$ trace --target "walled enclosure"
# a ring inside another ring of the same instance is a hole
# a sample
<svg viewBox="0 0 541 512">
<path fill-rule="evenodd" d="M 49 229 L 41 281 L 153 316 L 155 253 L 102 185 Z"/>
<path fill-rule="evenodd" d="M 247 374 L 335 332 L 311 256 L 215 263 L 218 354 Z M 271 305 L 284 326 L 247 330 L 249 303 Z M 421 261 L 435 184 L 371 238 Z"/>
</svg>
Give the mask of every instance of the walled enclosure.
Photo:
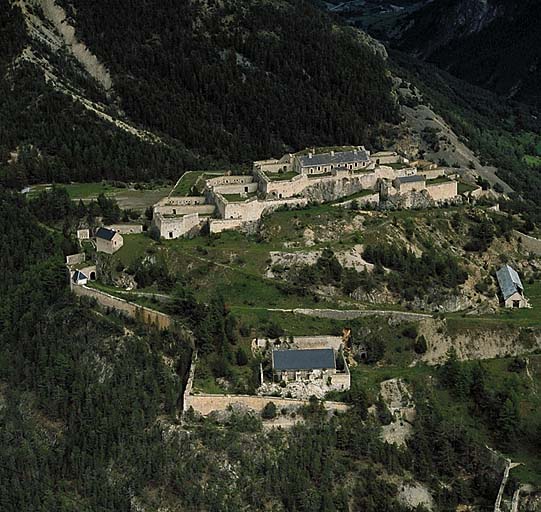
<svg viewBox="0 0 541 512">
<path fill-rule="evenodd" d="M 456 181 L 450 181 L 436 184 L 432 184 L 428 181 L 426 184 L 426 189 L 431 198 L 436 202 L 451 199 L 458 195 L 458 185 Z"/>
<path fill-rule="evenodd" d="M 159 230 L 160 236 L 169 239 L 174 239 L 185 235 L 189 233 L 200 226 L 200 219 L 198 213 L 187 214 L 182 216 L 168 217 L 165 216 L 160 213 L 155 213 L 153 219 L 153 225 Z"/>
<path fill-rule="evenodd" d="M 116 224 L 112 225 L 106 226 L 107 229 L 113 230 L 122 235 L 127 234 L 139 234 L 143 232 L 143 228 L 142 224 Z"/>
<path fill-rule="evenodd" d="M 107 308 L 111 308 L 116 310 L 149 325 L 153 325 L 163 330 L 168 329 L 172 324 L 172 320 L 170 316 L 155 310 L 129 302 L 125 300 L 95 289 L 86 286 L 82 286 L 71 284 L 71 288 L 74 294 L 80 296 L 85 296 L 93 298 L 103 307 Z"/>
<path fill-rule="evenodd" d="M 513 232 L 521 242 L 524 249 L 527 251 L 539 256 L 541 256 L 541 240 L 535 238 L 515 230 Z"/>
<path fill-rule="evenodd" d="M 309 401 L 303 400 L 289 399 L 266 396 L 234 395 L 217 395 L 200 394 L 196 395 L 186 395 L 184 403 L 184 410 L 186 411 L 191 407 L 196 412 L 205 416 L 214 411 L 222 411 L 233 405 L 238 405 L 252 410 L 260 414 L 268 402 L 272 402 L 276 405 L 277 409 L 286 408 L 298 408 L 307 405 Z M 323 403 L 327 410 L 334 410 L 344 412 L 349 408 L 345 403 L 327 401 Z"/>
</svg>

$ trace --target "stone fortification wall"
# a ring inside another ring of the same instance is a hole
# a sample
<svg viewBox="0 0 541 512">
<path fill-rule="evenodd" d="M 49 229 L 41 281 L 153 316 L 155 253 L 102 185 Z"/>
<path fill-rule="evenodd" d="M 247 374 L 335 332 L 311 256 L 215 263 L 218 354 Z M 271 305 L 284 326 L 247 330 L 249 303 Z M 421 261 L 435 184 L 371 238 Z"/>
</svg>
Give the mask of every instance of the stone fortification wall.
<svg viewBox="0 0 541 512">
<path fill-rule="evenodd" d="M 383 151 L 384 152 L 379 152 L 371 154 L 371 159 L 377 163 L 382 164 L 407 163 L 408 161 L 407 159 L 399 155 L 395 152 Z"/>
<path fill-rule="evenodd" d="M 374 172 L 359 174 L 350 174 L 346 171 L 343 176 L 335 176 L 318 179 L 311 182 L 310 186 L 305 189 L 303 195 L 310 200 L 319 203 L 332 201 L 355 194 L 363 190 L 376 188 L 378 180 L 378 173 Z"/>
<path fill-rule="evenodd" d="M 122 235 L 129 234 L 139 234 L 143 232 L 143 228 L 142 224 L 112 224 L 114 225 L 105 226 L 109 229 L 116 231 Z"/>
<path fill-rule="evenodd" d="M 253 171 L 260 170 L 266 173 L 277 173 L 281 171 L 286 172 L 290 171 L 292 169 L 293 155 L 289 154 L 285 154 L 282 158 L 278 159 L 273 159 L 257 161 L 254 162 Z"/>
<path fill-rule="evenodd" d="M 426 189 L 431 198 L 436 202 L 448 200 L 453 198 L 458 195 L 458 191 L 457 187 L 458 185 L 456 181 L 451 181 L 435 184 L 430 184 L 430 182 L 425 183 L 427 185 Z"/>
<path fill-rule="evenodd" d="M 180 217 L 165 217 L 158 213 L 154 215 L 153 224 L 159 231 L 161 237 L 168 239 L 174 239 L 188 234 L 200 226 L 200 221 L 199 214 L 197 213 L 188 214 Z"/>
<path fill-rule="evenodd" d="M 263 192 L 269 195 L 273 195 L 278 198 L 287 198 L 299 195 L 309 186 L 310 182 L 309 178 L 305 175 L 299 174 L 290 180 L 280 181 L 268 181 L 263 187 Z"/>
<path fill-rule="evenodd" d="M 214 213 L 215 209 L 215 205 L 211 204 L 200 204 L 196 205 L 179 205 L 171 206 L 167 205 L 154 207 L 154 214 L 169 215 L 186 215 L 190 214 L 197 213 L 201 215 L 210 215 Z"/>
<path fill-rule="evenodd" d="M 66 258 L 66 264 L 69 265 L 76 265 L 84 262 L 86 257 L 84 253 L 76 253 L 78 254 L 67 255 Z"/>
<path fill-rule="evenodd" d="M 428 180 L 435 179 L 439 177 L 447 176 L 446 175 L 445 169 L 439 168 L 436 169 L 423 169 L 418 171 L 418 174 L 424 176 Z M 429 183 L 427 180 L 427 185 Z"/>
<path fill-rule="evenodd" d="M 257 192 L 258 188 L 258 182 L 250 182 L 248 183 L 235 184 L 225 185 L 218 185 L 213 187 L 214 192 L 224 194 L 234 194 L 253 193 Z"/>
<path fill-rule="evenodd" d="M 169 328 L 172 324 L 172 319 L 169 315 L 144 307 L 95 289 L 84 286 L 72 285 L 72 292 L 79 296 L 85 296 L 94 298 L 102 307 L 115 309 L 115 310 L 127 315 L 149 325 L 153 325 L 163 330 Z"/>
<path fill-rule="evenodd" d="M 179 206 L 196 205 L 205 204 L 206 200 L 204 196 L 169 196 L 171 197 L 166 197 L 157 202 L 155 206 L 163 206 L 168 205 L 175 206 Z"/>
<path fill-rule="evenodd" d="M 331 379 L 331 383 L 332 387 L 341 390 L 347 390 L 351 388 L 351 377 L 349 371 L 345 373 L 336 373 L 332 375 Z"/>
<path fill-rule="evenodd" d="M 332 348 L 338 351 L 342 345 L 343 341 L 341 336 L 326 336 L 295 336 L 293 341 L 294 345 L 301 349 L 329 348 Z"/>
<path fill-rule="evenodd" d="M 248 222 L 258 221 L 263 214 L 272 212 L 281 207 L 286 205 L 291 207 L 304 206 L 308 203 L 305 198 L 289 198 L 273 200 L 259 200 L 255 198 L 242 202 L 226 202 L 225 200 L 223 217 L 225 219 L 239 219 Z M 221 196 L 217 195 L 217 198 Z"/>
<path fill-rule="evenodd" d="M 184 410 L 188 410 L 191 407 L 196 412 L 205 416 L 214 411 L 225 411 L 228 407 L 236 405 L 260 413 L 267 403 L 272 401 L 276 406 L 279 411 L 282 408 L 299 408 L 308 404 L 308 401 L 304 400 L 289 399 L 266 396 L 234 395 L 221 395 L 199 394 L 186 396 L 184 403 Z M 334 410 L 344 412 L 349 408 L 346 404 L 338 402 L 324 402 L 324 405 L 327 410 Z"/>
<path fill-rule="evenodd" d="M 234 184 L 247 184 L 253 182 L 253 176 L 245 175 L 228 175 L 224 176 L 221 176 L 207 180 L 207 186 L 211 187 Z"/>
<path fill-rule="evenodd" d="M 210 233 L 220 233 L 227 230 L 238 229 L 242 228 L 245 223 L 242 219 L 211 219 L 209 222 L 209 229 Z"/>
<path fill-rule="evenodd" d="M 527 251 L 537 255 L 541 256 L 541 240 L 535 238 L 515 230 L 513 232 L 516 237 L 521 241 L 523 248 Z"/>
</svg>

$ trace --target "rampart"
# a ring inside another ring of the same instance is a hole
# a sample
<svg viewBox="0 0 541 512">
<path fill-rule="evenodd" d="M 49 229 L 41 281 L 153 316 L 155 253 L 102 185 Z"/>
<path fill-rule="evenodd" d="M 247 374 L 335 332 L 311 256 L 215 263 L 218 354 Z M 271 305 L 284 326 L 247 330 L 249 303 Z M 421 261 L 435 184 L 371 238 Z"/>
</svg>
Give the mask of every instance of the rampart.
<svg viewBox="0 0 541 512">
<path fill-rule="evenodd" d="M 143 232 L 143 228 L 142 224 L 112 224 L 114 225 L 105 226 L 109 229 L 116 231 L 122 235 L 129 234 L 139 234 Z"/>
<path fill-rule="evenodd" d="M 515 230 L 513 232 L 516 237 L 521 241 L 523 248 L 527 251 L 539 256 L 541 256 L 541 240 L 535 238 Z"/>
<path fill-rule="evenodd" d="M 252 181 L 248 183 L 233 184 L 227 185 L 218 185 L 213 187 L 213 191 L 216 193 L 227 194 L 240 194 L 253 193 L 257 192 L 258 188 L 258 183 L 253 181 L 252 177 Z"/>
<path fill-rule="evenodd" d="M 161 199 L 155 206 L 163 206 L 167 205 L 174 206 L 181 206 L 196 205 L 205 204 L 206 200 L 204 196 L 169 196 Z"/>
<path fill-rule="evenodd" d="M 205 416 L 214 411 L 222 411 L 226 410 L 231 406 L 237 405 L 254 411 L 260 414 L 268 402 L 272 402 L 276 405 L 277 409 L 286 408 L 298 408 L 308 405 L 309 401 L 303 400 L 279 398 L 270 396 L 232 395 L 223 395 L 198 394 L 185 396 L 184 406 L 184 410 L 188 410 L 191 406 L 195 412 Z M 347 411 L 348 407 L 345 403 L 327 401 L 323 403 L 327 410 L 343 412 Z"/>
<path fill-rule="evenodd" d="M 214 213 L 215 209 L 215 204 L 198 204 L 196 205 L 166 205 L 158 206 L 154 207 L 154 213 L 165 215 L 186 215 L 190 214 L 197 213 L 201 215 L 210 215 Z"/>
<path fill-rule="evenodd" d="M 133 303 L 126 300 L 96 289 L 85 286 L 74 285 L 72 284 L 71 288 L 74 293 L 79 296 L 85 296 L 94 298 L 102 307 L 111 308 L 139 321 L 156 327 L 162 330 L 168 329 L 172 324 L 172 318 L 167 314 L 142 306 Z"/>
<path fill-rule="evenodd" d="M 169 239 L 174 239 L 187 234 L 200 225 L 200 219 L 198 213 L 187 214 L 183 216 L 166 217 L 160 213 L 155 213 L 153 219 L 153 225 L 160 231 L 160 236 Z"/>
<path fill-rule="evenodd" d="M 84 253 L 76 253 L 78 254 L 67 255 L 66 258 L 66 264 L 69 265 L 76 265 L 84 262 L 86 257 Z"/>
<path fill-rule="evenodd" d="M 448 181 L 440 183 L 435 184 L 431 184 L 429 180 L 426 183 L 426 189 L 431 198 L 436 202 L 451 199 L 458 195 L 457 181 Z"/>
<path fill-rule="evenodd" d="M 253 182 L 253 176 L 249 175 L 227 175 L 225 176 L 221 176 L 214 178 L 208 179 L 206 183 L 209 187 L 213 187 L 226 185 L 239 184 L 247 184 Z"/>
</svg>

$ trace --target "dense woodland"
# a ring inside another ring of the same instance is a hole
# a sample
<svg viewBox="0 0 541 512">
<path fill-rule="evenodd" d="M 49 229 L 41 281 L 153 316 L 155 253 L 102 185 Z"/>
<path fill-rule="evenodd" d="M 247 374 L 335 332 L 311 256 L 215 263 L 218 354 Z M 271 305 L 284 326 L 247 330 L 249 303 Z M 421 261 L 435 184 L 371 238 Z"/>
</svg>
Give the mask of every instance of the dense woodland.
<svg viewBox="0 0 541 512">
<path fill-rule="evenodd" d="M 13 188 L 36 182 L 94 181 L 104 179 L 139 181 L 157 178 L 176 178 L 183 170 L 243 163 L 311 145 L 329 145 L 339 143 L 366 143 L 378 134 L 380 123 L 397 119 L 384 62 L 347 29 L 334 29 L 330 20 L 306 2 L 269 3 L 228 1 L 223 5 L 166 1 L 157 10 L 137 1 L 108 2 L 104 1 L 65 3 L 81 38 L 111 71 L 114 89 L 105 94 L 66 51 L 51 55 L 50 49 L 28 38 L 20 9 L 10 7 L 10 0 L 0 0 L 0 119 L 0 179 Z M 47 59 L 69 88 L 100 103 L 114 115 L 161 136 L 161 143 L 144 142 L 89 113 L 81 104 L 45 81 L 41 69 L 16 57 L 30 44 L 37 54 Z M 13 151 L 18 153 L 18 159 L 7 165 Z"/>
<path fill-rule="evenodd" d="M 541 76 L 539 68 L 539 49 L 541 45 L 541 36 L 538 26 L 541 15 L 541 6 L 537 0 L 493 0 L 472 3 L 464 0 L 443 0 L 430 3 L 420 10 L 410 15 L 402 22 L 405 29 L 394 43 L 404 50 L 421 55 L 456 76 L 470 83 L 484 87 L 504 96 L 510 96 L 519 101 L 541 108 L 541 98 L 538 85 Z"/>
<path fill-rule="evenodd" d="M 3 190 L 0 194 L 0 213 L 6 221 L 0 225 L 0 262 L 6 270 L 0 283 L 0 381 L 0 505 L 3 510 L 130 511 L 135 503 L 145 503 L 149 511 L 157 508 L 158 500 L 188 510 L 234 511 L 246 508 L 253 510 L 406 511 L 396 500 L 396 487 L 385 475 L 393 474 L 400 480 L 409 472 L 433 487 L 439 508 L 445 510 L 467 500 L 490 504 L 495 493 L 496 480 L 487 453 L 466 428 L 450 425 L 429 391 L 419 396 L 420 414 L 409 448 L 400 450 L 379 440 L 379 421 L 389 421 L 383 413 L 380 420 L 369 419 L 367 409 L 376 399 L 357 383 L 344 397 L 353 407 L 346 415 L 329 418 L 315 401 L 302 412 L 306 422 L 290 431 L 263 431 L 259 417 L 234 413 L 224 424 L 188 417 L 189 434 L 180 428 L 177 420 L 184 378 L 191 355 L 191 342 L 184 329 L 159 333 L 111 314 L 98 313 L 89 301 L 78 302 L 69 292 L 62 250 L 64 234 L 50 214 L 47 227 L 37 221 L 24 197 Z M 171 309 L 181 323 L 193 330 L 200 351 L 215 373 L 220 371 L 215 362 L 236 358 L 236 364 L 246 364 L 232 352 L 239 327 L 218 297 L 208 306 L 199 304 L 185 291 L 178 289 Z M 457 393 L 468 393 L 470 377 L 452 362 L 443 371 L 442 383 Z M 456 486 L 443 486 L 440 482 L 461 472 L 477 476 Z M 329 253 L 319 265 L 328 269 Z"/>
</svg>

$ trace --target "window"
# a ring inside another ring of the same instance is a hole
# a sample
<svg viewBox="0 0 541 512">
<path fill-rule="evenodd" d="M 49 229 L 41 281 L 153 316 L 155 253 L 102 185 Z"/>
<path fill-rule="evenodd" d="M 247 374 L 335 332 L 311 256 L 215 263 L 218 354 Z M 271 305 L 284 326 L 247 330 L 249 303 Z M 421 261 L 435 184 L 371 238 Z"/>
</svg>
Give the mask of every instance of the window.
<svg viewBox="0 0 541 512">
<path fill-rule="evenodd" d="M 246 186 L 245 185 L 244 190 L 247 194 L 248 190 L 248 187 Z"/>
<path fill-rule="evenodd" d="M 169 238 L 173 238 L 173 232 L 169 232 Z"/>
<path fill-rule="evenodd" d="M 518 300 L 513 300 L 513 308 L 519 308 L 520 306 L 520 301 Z"/>
<path fill-rule="evenodd" d="M 176 215 L 176 209 L 173 209 L 173 215 Z"/>
</svg>

